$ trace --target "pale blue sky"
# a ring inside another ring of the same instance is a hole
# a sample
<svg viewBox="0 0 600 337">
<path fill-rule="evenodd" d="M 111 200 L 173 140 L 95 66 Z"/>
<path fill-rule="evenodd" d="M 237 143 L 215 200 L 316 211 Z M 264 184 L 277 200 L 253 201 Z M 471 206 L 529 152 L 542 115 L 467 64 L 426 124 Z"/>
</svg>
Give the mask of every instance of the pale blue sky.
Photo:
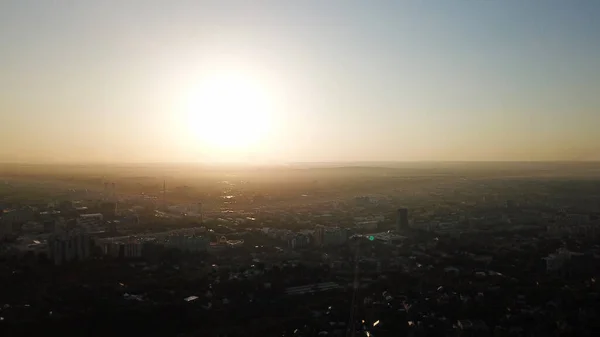
<svg viewBox="0 0 600 337">
<path fill-rule="evenodd" d="M 545 160 L 600 159 L 600 2 L 592 0 L 569 1 L 549 0 L 530 1 L 504 0 L 355 1 L 351 0 L 256 1 L 58 0 L 8 0 L 0 1 L 0 113 L 1 161 L 191 161 L 209 158 L 223 159 L 226 155 L 180 138 L 183 114 L 180 101 L 195 80 L 218 67 L 241 69 L 269 87 L 277 108 L 272 131 L 264 146 L 238 156 L 280 161 L 458 160 Z"/>
</svg>

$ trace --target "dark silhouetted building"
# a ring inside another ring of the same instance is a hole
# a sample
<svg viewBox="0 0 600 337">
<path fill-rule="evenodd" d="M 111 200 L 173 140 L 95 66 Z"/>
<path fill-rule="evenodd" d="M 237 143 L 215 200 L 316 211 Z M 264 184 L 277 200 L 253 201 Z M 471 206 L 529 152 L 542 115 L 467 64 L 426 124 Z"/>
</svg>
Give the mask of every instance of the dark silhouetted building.
<svg viewBox="0 0 600 337">
<path fill-rule="evenodd" d="M 107 221 L 107 229 L 110 234 L 115 234 L 117 231 L 117 222 L 113 220 L 109 220 L 111 221 Z"/>
<path fill-rule="evenodd" d="M 114 220 L 116 216 L 117 204 L 113 202 L 103 202 L 100 206 L 100 212 L 103 216 L 104 220 Z"/>
<path fill-rule="evenodd" d="M 320 225 L 316 226 L 314 234 L 314 241 L 318 246 L 322 246 L 324 243 L 325 230 L 324 226 Z"/>
<path fill-rule="evenodd" d="M 408 220 L 408 209 L 405 208 L 401 208 L 397 210 L 397 224 L 396 229 L 400 231 L 401 230 L 406 229 L 409 227 Z"/>
<path fill-rule="evenodd" d="M 73 207 L 73 203 L 71 201 L 65 200 L 66 201 L 61 201 L 59 205 L 60 210 L 66 212 L 71 210 L 75 207 Z"/>
<path fill-rule="evenodd" d="M 47 233 L 54 233 L 56 225 L 56 220 L 52 219 L 48 219 L 43 222 L 44 232 Z"/>
</svg>

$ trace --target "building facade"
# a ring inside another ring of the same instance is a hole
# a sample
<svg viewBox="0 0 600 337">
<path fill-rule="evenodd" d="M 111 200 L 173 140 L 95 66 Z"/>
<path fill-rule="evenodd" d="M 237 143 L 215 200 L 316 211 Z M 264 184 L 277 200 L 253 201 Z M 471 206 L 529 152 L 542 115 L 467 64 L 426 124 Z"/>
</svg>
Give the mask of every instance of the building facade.
<svg viewBox="0 0 600 337">
<path fill-rule="evenodd" d="M 92 240 L 87 234 L 79 232 L 71 232 L 58 235 L 52 235 L 48 241 L 48 251 L 50 259 L 57 265 L 59 265 L 74 261 L 81 261 L 90 258 L 92 246 Z"/>
<path fill-rule="evenodd" d="M 401 208 L 397 210 L 397 220 L 396 229 L 400 231 L 403 230 L 407 229 L 409 227 L 408 218 L 408 209 L 404 208 Z"/>
</svg>

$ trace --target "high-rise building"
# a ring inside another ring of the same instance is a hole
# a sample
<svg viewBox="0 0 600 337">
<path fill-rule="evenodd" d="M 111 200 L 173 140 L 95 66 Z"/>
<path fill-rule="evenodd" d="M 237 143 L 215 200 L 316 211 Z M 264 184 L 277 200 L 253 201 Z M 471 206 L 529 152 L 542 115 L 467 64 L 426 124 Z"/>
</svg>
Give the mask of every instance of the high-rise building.
<svg viewBox="0 0 600 337">
<path fill-rule="evenodd" d="M 317 225 L 315 229 L 314 235 L 315 243 L 317 246 L 321 246 L 324 244 L 325 228 L 325 227 L 321 225 Z"/>
<path fill-rule="evenodd" d="M 0 210 L 0 239 L 13 235 L 13 230 L 15 226 L 21 227 L 21 226 L 29 221 L 35 220 L 35 216 L 33 211 L 27 207 L 22 209 Z"/>
<path fill-rule="evenodd" d="M 288 244 L 292 249 L 301 248 L 307 247 L 309 245 L 310 241 L 309 237 L 305 235 L 301 234 L 294 236 L 288 240 Z"/>
<path fill-rule="evenodd" d="M 46 219 L 48 220 L 44 220 L 43 225 L 45 234 L 46 233 L 53 233 L 55 232 L 56 220 L 54 219 Z"/>
<path fill-rule="evenodd" d="M 349 235 L 347 230 L 343 228 L 336 227 L 334 228 L 329 228 L 325 232 L 323 243 L 324 246 L 336 246 L 344 244 L 348 239 Z"/>
<path fill-rule="evenodd" d="M 396 229 L 399 231 L 406 229 L 409 227 L 408 220 L 408 209 L 404 208 L 401 208 L 397 210 L 397 224 Z"/>
<path fill-rule="evenodd" d="M 48 245 L 49 255 L 56 265 L 75 260 L 84 260 L 90 256 L 92 244 L 90 237 L 83 233 L 72 232 L 68 233 L 64 233 L 59 235 L 53 235 L 48 241 Z"/>
<path fill-rule="evenodd" d="M 100 204 L 100 212 L 103 216 L 105 221 L 106 220 L 112 220 L 116 217 L 117 203 L 115 202 L 104 202 Z"/>
<path fill-rule="evenodd" d="M 125 244 L 124 245 L 124 257 L 127 258 L 137 258 L 142 256 L 142 244 L 139 242 L 132 241 L 134 242 L 129 242 Z"/>
<path fill-rule="evenodd" d="M 4 238 L 9 236 L 12 235 L 13 229 L 12 231 L 13 226 L 13 222 L 7 219 L 1 218 L 0 219 L 0 239 L 4 239 Z"/>
<path fill-rule="evenodd" d="M 333 246 L 340 245 L 344 243 L 348 240 L 349 235 L 347 229 L 336 227 L 326 227 L 319 225 L 315 228 L 314 237 L 314 241 L 317 246 Z"/>
<path fill-rule="evenodd" d="M 109 221 L 107 221 L 107 229 L 110 234 L 115 234 L 117 231 L 117 222 L 113 220 Z"/>
</svg>

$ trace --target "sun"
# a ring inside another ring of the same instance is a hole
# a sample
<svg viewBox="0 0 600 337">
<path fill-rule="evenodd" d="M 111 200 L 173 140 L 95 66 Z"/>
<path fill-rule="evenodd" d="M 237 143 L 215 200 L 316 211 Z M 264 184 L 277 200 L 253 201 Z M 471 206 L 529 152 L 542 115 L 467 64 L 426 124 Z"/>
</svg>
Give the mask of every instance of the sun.
<svg viewBox="0 0 600 337">
<path fill-rule="evenodd" d="M 192 90 L 188 100 L 186 121 L 188 130 L 195 140 L 214 150 L 223 151 L 238 151 L 249 150 L 256 147 L 265 137 L 271 126 L 272 106 L 265 88 L 256 81 L 237 73 L 220 74 L 206 78 Z"/>
</svg>

